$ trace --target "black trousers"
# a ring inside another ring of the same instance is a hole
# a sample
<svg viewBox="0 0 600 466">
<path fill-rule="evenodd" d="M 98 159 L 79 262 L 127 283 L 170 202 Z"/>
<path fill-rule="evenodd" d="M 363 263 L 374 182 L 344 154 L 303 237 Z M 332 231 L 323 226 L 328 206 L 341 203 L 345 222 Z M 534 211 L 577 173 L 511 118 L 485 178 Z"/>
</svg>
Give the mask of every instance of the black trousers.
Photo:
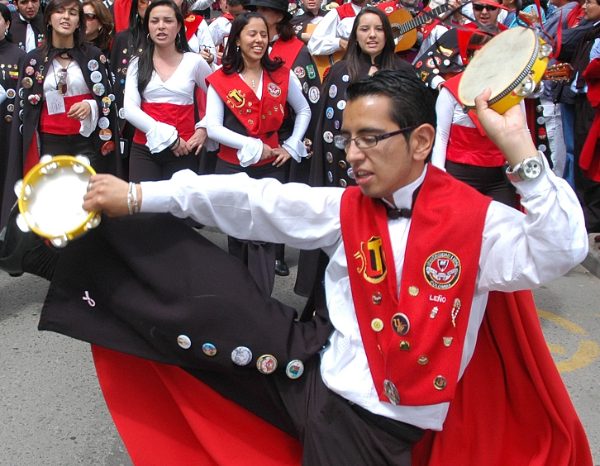
<svg viewBox="0 0 600 466">
<path fill-rule="evenodd" d="M 92 167 L 97 171 L 102 172 L 103 164 L 102 156 L 95 148 L 92 139 L 79 134 L 73 135 L 57 135 L 45 133 L 40 133 L 41 148 L 40 155 L 50 155 L 54 156 L 61 155 L 83 155 L 89 159 Z"/>
<path fill-rule="evenodd" d="M 129 166 L 129 177 L 131 182 L 150 181 L 156 181 L 170 179 L 174 173 L 181 170 L 189 169 L 197 173 L 199 165 L 199 158 L 194 154 L 190 154 L 180 157 L 176 157 L 171 150 L 167 149 L 153 155 L 146 146 L 141 144 L 133 143 L 130 151 Z"/>
<path fill-rule="evenodd" d="M 352 403 L 328 389 L 323 382 L 320 373 L 320 357 L 316 356 L 306 363 L 304 374 L 298 380 L 291 380 L 281 373 L 267 376 L 255 372 L 242 374 L 238 370 L 228 374 L 213 374 L 200 371 L 190 371 L 197 377 L 224 395 L 297 438 L 303 445 L 303 466 L 372 465 L 411 466 L 411 446 L 422 437 L 424 431 L 417 427 L 374 414 Z"/>
<path fill-rule="evenodd" d="M 481 193 L 491 197 L 496 201 L 503 203 L 512 207 L 517 207 L 517 203 L 516 190 L 508 180 L 505 174 L 504 167 L 482 167 L 446 161 L 446 169 L 449 174 L 471 186 Z"/>
<path fill-rule="evenodd" d="M 274 266 L 276 257 L 277 245 L 271 243 L 261 242 L 253 242 L 242 240 L 228 236 L 228 249 L 230 254 L 239 259 L 249 268 L 251 274 L 255 279 L 259 287 L 268 295 L 272 293 L 275 277 Z M 242 172 L 247 173 L 249 177 L 256 179 L 268 178 L 272 178 L 276 179 L 282 183 L 286 181 L 287 173 L 286 167 L 275 167 L 270 164 L 257 167 L 242 167 L 238 165 L 231 164 L 219 158 L 216 163 L 215 170 L 215 174 L 233 174 Z"/>
</svg>

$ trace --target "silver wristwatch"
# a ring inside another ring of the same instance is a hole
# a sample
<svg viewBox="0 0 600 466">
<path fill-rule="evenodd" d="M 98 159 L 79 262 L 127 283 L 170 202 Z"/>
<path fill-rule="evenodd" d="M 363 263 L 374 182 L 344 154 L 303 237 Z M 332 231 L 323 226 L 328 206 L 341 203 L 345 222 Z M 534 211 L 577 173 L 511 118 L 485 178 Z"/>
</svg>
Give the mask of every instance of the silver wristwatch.
<svg viewBox="0 0 600 466">
<path fill-rule="evenodd" d="M 545 167 L 542 159 L 543 155 L 539 151 L 537 156 L 526 158 L 522 162 L 511 168 L 510 165 L 506 170 L 506 175 L 511 182 L 517 182 L 537 179 L 544 170 Z"/>
</svg>

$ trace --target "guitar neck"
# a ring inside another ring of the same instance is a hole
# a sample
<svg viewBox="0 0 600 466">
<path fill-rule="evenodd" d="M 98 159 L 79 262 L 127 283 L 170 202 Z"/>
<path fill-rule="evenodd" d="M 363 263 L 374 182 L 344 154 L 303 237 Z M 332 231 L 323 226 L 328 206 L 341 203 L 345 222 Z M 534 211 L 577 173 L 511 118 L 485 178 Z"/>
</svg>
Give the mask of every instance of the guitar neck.
<svg viewBox="0 0 600 466">
<path fill-rule="evenodd" d="M 400 34 L 404 34 L 409 31 L 418 27 L 441 14 L 442 14 L 451 9 L 451 6 L 447 4 L 443 4 L 426 13 L 423 13 L 415 17 L 411 20 L 401 25 L 399 29 Z"/>
</svg>

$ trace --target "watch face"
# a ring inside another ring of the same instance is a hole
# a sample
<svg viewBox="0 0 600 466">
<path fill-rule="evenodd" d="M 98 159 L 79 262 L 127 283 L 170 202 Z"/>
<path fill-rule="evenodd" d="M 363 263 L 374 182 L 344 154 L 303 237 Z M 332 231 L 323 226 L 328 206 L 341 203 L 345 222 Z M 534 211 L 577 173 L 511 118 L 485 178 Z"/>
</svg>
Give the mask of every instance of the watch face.
<svg viewBox="0 0 600 466">
<path fill-rule="evenodd" d="M 542 169 L 542 164 L 539 160 L 535 159 L 525 160 L 521 167 L 522 173 L 524 179 L 534 179 L 540 176 Z"/>
</svg>

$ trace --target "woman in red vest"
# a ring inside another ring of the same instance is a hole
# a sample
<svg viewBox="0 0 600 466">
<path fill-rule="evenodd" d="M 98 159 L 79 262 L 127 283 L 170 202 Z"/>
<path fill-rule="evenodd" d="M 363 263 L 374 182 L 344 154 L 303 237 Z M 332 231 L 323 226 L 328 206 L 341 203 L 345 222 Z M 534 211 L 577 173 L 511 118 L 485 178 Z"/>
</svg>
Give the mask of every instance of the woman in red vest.
<svg viewBox="0 0 600 466">
<path fill-rule="evenodd" d="M 131 181 L 169 179 L 174 172 L 184 169 L 196 170 L 198 165 L 197 155 L 200 151 L 206 137 L 205 129 L 195 127 L 195 116 L 194 93 L 196 86 L 206 90 L 205 78 L 211 73 L 210 67 L 200 55 L 190 52 L 183 27 L 183 16 L 173 0 L 158 0 L 149 5 L 144 18 L 144 29 L 149 38 L 148 45 L 140 56 L 131 61 L 127 71 L 124 101 L 125 117 L 136 129 L 130 154 L 129 173 Z"/>
<path fill-rule="evenodd" d="M 259 13 L 245 13 L 238 16 L 233 22 L 227 46 L 223 58 L 223 67 L 208 78 L 207 108 L 212 109 L 205 119 L 209 137 L 221 144 L 215 173 L 227 173 L 246 172 L 250 177 L 257 178 L 272 177 L 284 182 L 286 178 L 286 164 L 292 157 L 297 162 L 308 155 L 303 140 L 311 116 L 311 112 L 296 75 L 284 66 L 281 59 L 270 59 L 268 53 L 268 27 L 264 18 Z M 229 238 L 229 251 L 247 264 L 260 287 L 270 295 L 274 281 L 274 245 L 258 245 Z M 283 141 L 281 130 L 289 105 L 295 114 L 293 129 L 288 137 Z"/>
</svg>

